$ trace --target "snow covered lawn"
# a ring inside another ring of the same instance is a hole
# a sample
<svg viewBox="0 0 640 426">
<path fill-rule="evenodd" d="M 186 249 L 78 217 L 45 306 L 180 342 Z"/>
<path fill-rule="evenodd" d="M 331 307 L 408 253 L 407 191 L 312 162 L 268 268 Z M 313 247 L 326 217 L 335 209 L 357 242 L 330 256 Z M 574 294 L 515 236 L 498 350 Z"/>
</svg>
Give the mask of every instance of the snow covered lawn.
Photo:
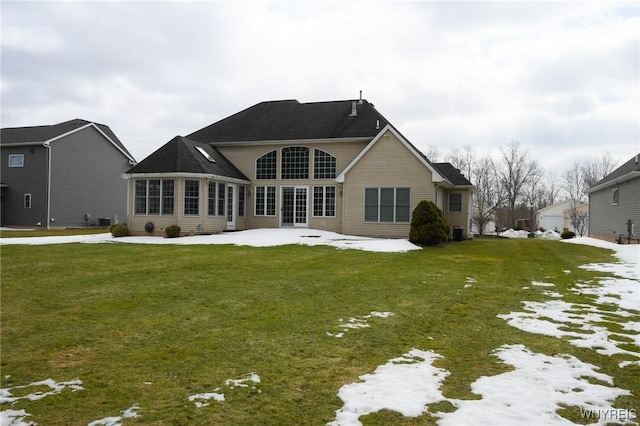
<svg viewBox="0 0 640 426">
<path fill-rule="evenodd" d="M 360 425 L 363 416 L 388 409 L 410 418 L 429 413 L 438 425 L 488 425 L 575 424 L 558 414 L 568 408 L 575 410 L 582 421 L 597 424 L 638 424 L 637 413 L 640 407 L 616 407 L 615 401 L 617 397 L 635 395 L 640 391 L 640 374 L 635 387 L 619 388 L 611 375 L 600 372 L 600 367 L 570 354 L 558 353 L 538 353 L 520 342 L 510 341 L 495 347 L 491 354 L 496 362 L 509 367 L 502 373 L 483 376 L 468 384 L 479 400 L 445 397 L 443 386 L 454 372 L 438 366 L 445 357 L 434 350 L 417 346 L 393 357 L 370 372 L 335 390 L 343 405 L 336 411 L 332 426 Z M 501 313 L 497 316 L 511 326 L 529 333 L 563 339 L 574 346 L 619 359 L 618 368 L 640 370 L 640 246 L 611 244 L 586 237 L 559 242 L 550 241 L 546 244 L 584 244 L 614 250 L 620 261 L 616 263 L 585 264 L 581 268 L 606 274 L 591 281 L 577 281 L 563 294 L 552 281 L 531 280 L 523 289 L 538 288 L 547 300 L 522 300 L 521 310 Z M 377 252 L 407 252 L 421 249 L 404 240 L 362 238 L 312 230 L 254 230 L 217 235 L 176 238 L 138 237 L 112 238 L 110 234 L 62 237 L 1 239 L 1 245 L 20 244 L 107 243 L 196 245 L 201 244 L 227 244 L 262 247 L 290 244 L 320 245 Z M 33 383 L 8 386 L 11 376 L 6 374 L 0 394 L 3 410 L 0 414 L 1 425 L 21 426 L 39 424 L 26 410 L 11 408 L 19 402 L 36 401 L 67 391 L 87 392 L 81 379 L 59 378 L 62 382 L 48 379 Z M 255 371 L 236 379 L 229 379 L 183 398 L 197 410 L 213 409 L 216 404 L 231 404 L 227 396 L 245 388 L 259 398 L 264 388 L 271 389 L 261 371 Z M 367 314 L 336 319 L 324 335 L 340 342 L 371 327 L 370 321 L 375 319 L 378 326 L 402 313 L 396 305 L 392 311 L 371 311 Z M 145 406 L 133 401 L 117 415 L 90 422 L 90 426 L 128 424 L 126 419 L 136 417 L 144 424 Z M 483 284 L 469 275 L 461 288 L 466 291 Z M 588 297 L 589 303 L 570 302 L 572 293 Z M 569 278 L 574 271 L 565 270 Z M 43 385 L 51 390 L 42 392 Z"/>
</svg>

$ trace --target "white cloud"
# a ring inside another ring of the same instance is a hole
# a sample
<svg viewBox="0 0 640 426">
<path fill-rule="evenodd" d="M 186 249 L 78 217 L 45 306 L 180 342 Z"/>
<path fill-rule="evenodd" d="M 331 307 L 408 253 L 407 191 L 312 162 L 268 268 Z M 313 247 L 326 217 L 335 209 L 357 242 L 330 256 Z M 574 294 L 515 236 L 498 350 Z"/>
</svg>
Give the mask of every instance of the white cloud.
<svg viewBox="0 0 640 426">
<path fill-rule="evenodd" d="M 634 2 L 571 3 L 419 2 L 142 2 L 2 3 L 2 126 L 50 124 L 78 117 L 108 124 L 139 160 L 178 134 L 185 135 L 263 100 L 297 99 L 303 102 L 356 98 L 359 90 L 420 149 L 435 145 L 445 154 L 452 146 L 473 145 L 481 154 L 518 139 L 525 148 L 562 158 L 574 156 L 576 140 L 594 152 L 607 146 L 617 161 L 625 161 L 640 148 L 637 117 L 640 113 L 639 90 L 639 6 Z"/>
</svg>

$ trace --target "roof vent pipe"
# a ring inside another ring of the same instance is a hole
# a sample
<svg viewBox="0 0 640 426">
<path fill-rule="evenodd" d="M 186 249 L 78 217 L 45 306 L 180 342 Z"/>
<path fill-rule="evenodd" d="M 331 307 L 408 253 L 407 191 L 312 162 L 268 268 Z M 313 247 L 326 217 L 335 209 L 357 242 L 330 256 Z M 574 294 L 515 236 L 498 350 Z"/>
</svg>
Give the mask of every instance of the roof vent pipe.
<svg viewBox="0 0 640 426">
<path fill-rule="evenodd" d="M 362 90 L 358 91 L 360 92 L 359 102 L 357 103 L 361 104 L 363 103 L 362 94 Z"/>
<path fill-rule="evenodd" d="M 354 100 L 354 102 L 352 102 L 352 110 L 350 115 L 348 116 L 353 117 L 357 116 L 357 104 Z"/>
</svg>

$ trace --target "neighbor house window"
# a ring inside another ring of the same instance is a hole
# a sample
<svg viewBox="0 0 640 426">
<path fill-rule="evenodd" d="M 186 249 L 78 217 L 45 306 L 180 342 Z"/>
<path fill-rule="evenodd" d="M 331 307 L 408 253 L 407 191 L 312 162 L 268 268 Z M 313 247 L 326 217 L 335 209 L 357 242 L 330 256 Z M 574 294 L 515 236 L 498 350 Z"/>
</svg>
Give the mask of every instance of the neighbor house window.
<svg viewBox="0 0 640 426">
<path fill-rule="evenodd" d="M 238 216 L 240 217 L 244 217 L 245 215 L 245 211 L 246 187 L 242 186 L 239 187 L 238 204 Z"/>
<path fill-rule="evenodd" d="M 320 217 L 331 217 L 335 216 L 335 210 L 336 190 L 335 186 L 315 186 L 313 189 L 313 216 Z"/>
<path fill-rule="evenodd" d="M 26 209 L 30 209 L 32 206 L 32 196 L 30 193 L 26 193 L 25 195 L 24 193 L 24 208 Z"/>
<path fill-rule="evenodd" d="M 409 222 L 410 214 L 410 188 L 396 188 L 391 187 L 387 188 L 365 188 L 365 222 L 379 222 L 400 223 Z"/>
<path fill-rule="evenodd" d="M 255 216 L 275 216 L 276 205 L 275 201 L 276 199 L 276 186 L 259 186 L 255 188 Z"/>
<path fill-rule="evenodd" d="M 184 187 L 184 215 L 199 215 L 199 186 L 200 182 L 197 180 L 185 180 Z"/>
<path fill-rule="evenodd" d="M 135 182 L 135 214 L 146 215 L 172 215 L 174 211 L 174 180 L 170 179 L 137 179 Z"/>
<path fill-rule="evenodd" d="M 314 149 L 314 179 L 332 179 L 336 177 L 336 158 L 330 154 L 324 151 L 318 149 Z"/>
<path fill-rule="evenodd" d="M 292 147 L 288 147 L 282 148 L 282 158 L 281 179 L 308 179 L 309 175 L 309 148 L 305 147 L 296 146 Z"/>
<path fill-rule="evenodd" d="M 278 151 L 274 150 L 266 154 L 265 154 L 256 160 L 256 179 L 276 179 L 276 172 L 277 168 L 276 157 Z"/>
<path fill-rule="evenodd" d="M 207 214 L 213 217 L 216 213 L 216 201 L 217 203 L 216 195 L 216 191 L 217 183 L 215 182 L 209 182 L 208 185 L 208 203 Z"/>
<path fill-rule="evenodd" d="M 8 158 L 8 167 L 24 167 L 24 154 L 10 154 Z"/>
<path fill-rule="evenodd" d="M 449 200 L 448 211 L 454 213 L 461 213 L 462 211 L 462 194 L 449 194 Z"/>
<path fill-rule="evenodd" d="M 619 201 L 619 192 L 618 188 L 616 188 L 612 190 L 612 205 L 618 205 Z"/>
<path fill-rule="evenodd" d="M 217 213 L 220 217 L 225 215 L 225 202 L 226 184 L 224 183 L 219 183 L 218 186 L 218 204 Z"/>
</svg>

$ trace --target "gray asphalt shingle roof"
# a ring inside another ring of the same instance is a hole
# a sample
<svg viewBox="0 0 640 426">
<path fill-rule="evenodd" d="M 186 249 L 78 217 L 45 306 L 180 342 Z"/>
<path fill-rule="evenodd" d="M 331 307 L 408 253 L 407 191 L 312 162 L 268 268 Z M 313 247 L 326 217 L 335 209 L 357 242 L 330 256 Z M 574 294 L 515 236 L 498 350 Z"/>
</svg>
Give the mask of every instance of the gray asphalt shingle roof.
<svg viewBox="0 0 640 426">
<path fill-rule="evenodd" d="M 351 100 L 324 102 L 301 103 L 296 100 L 262 102 L 192 133 L 186 137 L 193 140 L 210 143 L 223 142 L 240 142 L 257 141 L 349 138 L 373 138 L 388 122 L 367 100 Z M 354 101 L 357 114 L 352 116 Z"/>
<path fill-rule="evenodd" d="M 161 173 L 192 173 L 222 176 L 249 181 L 249 179 L 215 148 L 205 143 L 197 142 L 181 136 L 176 136 L 171 140 L 129 170 L 126 174 Z M 210 161 L 200 150 L 209 155 L 215 162 Z"/>
<path fill-rule="evenodd" d="M 92 123 L 94 124 L 106 135 L 129 157 L 133 160 L 133 157 L 111 129 L 105 125 L 81 119 L 75 119 L 52 125 L 32 126 L 24 127 L 2 128 L 0 131 L 0 144 L 5 145 L 32 143 L 42 143 L 78 129 Z"/>
</svg>

